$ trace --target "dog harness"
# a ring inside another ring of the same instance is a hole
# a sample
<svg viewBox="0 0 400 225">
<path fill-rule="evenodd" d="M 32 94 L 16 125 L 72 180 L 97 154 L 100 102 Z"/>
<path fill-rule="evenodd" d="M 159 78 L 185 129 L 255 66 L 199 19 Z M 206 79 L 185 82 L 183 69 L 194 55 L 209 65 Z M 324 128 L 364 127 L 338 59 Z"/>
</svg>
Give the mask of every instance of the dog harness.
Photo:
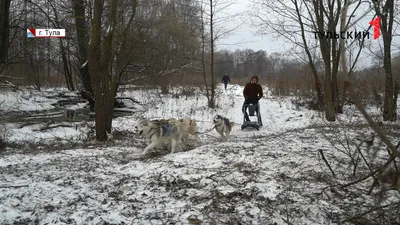
<svg viewBox="0 0 400 225">
<path fill-rule="evenodd" d="M 177 130 L 175 126 L 171 126 L 171 125 L 167 123 L 165 124 L 164 124 L 160 127 L 162 127 L 162 136 L 167 136 L 171 134 L 172 132 L 176 132 L 176 130 Z"/>
</svg>

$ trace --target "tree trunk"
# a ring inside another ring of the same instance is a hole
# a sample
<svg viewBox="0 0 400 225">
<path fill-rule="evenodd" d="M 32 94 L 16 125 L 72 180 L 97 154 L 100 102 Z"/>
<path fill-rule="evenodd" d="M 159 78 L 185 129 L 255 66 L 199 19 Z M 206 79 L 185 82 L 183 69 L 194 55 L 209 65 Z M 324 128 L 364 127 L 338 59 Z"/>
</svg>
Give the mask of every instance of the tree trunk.
<svg viewBox="0 0 400 225">
<path fill-rule="evenodd" d="M 91 37 L 91 41 L 89 45 L 88 54 L 90 63 L 88 67 L 89 67 L 89 73 L 93 81 L 92 85 L 94 98 L 95 102 L 95 117 L 96 139 L 99 141 L 107 141 L 106 124 L 108 123 L 107 118 L 107 114 L 110 112 L 104 108 L 105 103 L 104 99 L 107 94 L 107 91 L 104 87 L 104 77 L 108 77 L 106 64 L 105 66 L 100 63 L 101 57 L 101 46 L 100 48 L 101 40 L 101 20 L 103 5 L 103 1 L 96 0 L 94 3 L 94 14 L 91 20 L 92 28 Z"/>
<path fill-rule="evenodd" d="M 334 112 L 337 113 L 342 113 L 342 106 L 341 106 L 339 97 L 338 78 L 337 80 L 338 69 L 340 57 L 339 51 L 336 48 L 337 44 L 335 39 L 334 41 L 332 38 L 332 48 L 331 52 L 332 56 L 332 92 L 333 96 Z"/>
<path fill-rule="evenodd" d="M 60 44 L 61 56 L 63 63 L 64 75 L 65 77 L 68 90 L 72 91 L 76 90 L 74 88 L 72 76 L 70 69 L 69 69 L 67 57 L 66 53 L 65 48 L 62 42 L 62 41 L 61 37 L 59 40 Z"/>
<path fill-rule="evenodd" d="M 325 110 L 325 117 L 327 120 L 332 122 L 335 121 L 335 111 L 333 99 L 333 91 L 332 86 L 333 88 L 331 77 L 330 63 L 329 60 L 326 64 L 325 62 L 325 77 L 324 82 Z"/>
<path fill-rule="evenodd" d="M 332 39 L 329 39 L 327 35 L 322 37 L 319 37 L 321 54 L 324 62 L 325 71 L 324 82 L 324 104 L 325 116 L 327 120 L 332 122 L 335 121 L 335 111 L 333 99 L 334 98 L 333 91 L 332 76 L 331 57 Z M 314 8 L 316 16 L 318 31 L 320 32 L 324 32 L 324 6 L 322 0 L 314 0 Z M 335 27 L 333 25 L 333 16 L 331 15 L 328 21 L 328 31 L 333 32 L 335 31 Z M 332 14 L 333 10 L 331 8 L 329 13 Z M 329 1 L 328 4 L 329 7 Z"/>
<path fill-rule="evenodd" d="M 395 107 L 394 111 L 397 112 L 397 107 L 398 97 L 400 90 L 400 82 L 395 80 L 395 86 L 394 97 L 394 101 Z"/>
<path fill-rule="evenodd" d="M 89 73 L 91 78 L 95 103 L 95 113 L 96 139 L 100 141 L 106 141 L 108 137 L 106 132 L 111 133 L 114 104 L 117 86 L 118 77 L 116 73 L 113 72 L 109 73 L 112 69 L 113 60 L 115 55 L 113 49 L 114 34 L 116 26 L 117 0 L 112 0 L 109 11 L 109 27 L 103 41 L 101 41 L 101 22 L 104 1 L 100 0 L 95 0 L 93 9 L 94 13 L 91 21 L 92 27 L 91 40 L 89 46 Z"/>
<path fill-rule="evenodd" d="M 0 65 L 4 63 L 6 60 L 8 55 L 9 41 L 10 28 L 9 23 L 9 11 L 11 0 L 0 0 Z"/>
<path fill-rule="evenodd" d="M 102 92 L 98 86 L 94 85 L 94 95 L 96 104 L 95 105 L 95 119 L 96 139 L 99 141 L 107 141 L 108 138 L 107 133 L 108 132 L 110 133 L 111 131 L 112 130 L 108 131 L 109 117 L 109 110 L 105 110 L 106 107 L 108 102 L 107 102 L 105 97 L 106 97 Z M 89 72 L 93 75 L 92 71 Z M 96 83 L 98 82 L 93 82 Z"/>
<path fill-rule="evenodd" d="M 215 108 L 215 87 L 214 68 L 214 40 L 215 42 L 214 37 L 213 29 L 214 23 L 213 19 L 214 14 L 213 9 L 213 0 L 210 0 L 210 29 L 211 53 L 210 73 L 211 77 L 211 82 L 210 86 L 211 90 L 211 95 L 208 104 L 210 108 Z"/>
<path fill-rule="evenodd" d="M 383 10 L 384 13 L 380 13 L 381 25 L 381 29 L 383 38 L 384 50 L 384 59 L 385 81 L 385 93 L 384 100 L 383 121 L 396 121 L 397 117 L 396 108 L 397 102 L 394 101 L 395 83 L 392 71 L 391 54 L 392 33 L 393 21 L 393 10 L 394 0 L 387 0 Z M 385 12 L 389 11 L 389 13 L 385 13 Z M 389 14 L 389 18 L 387 17 Z"/>
<path fill-rule="evenodd" d="M 9 22 L 9 11 L 11 0 L 0 0 L 0 70 L 5 62 L 8 56 L 9 42 L 9 35 L 10 31 Z M 0 150 L 6 149 L 5 148 L 6 143 L 0 135 Z"/>
<path fill-rule="evenodd" d="M 308 46 L 305 34 L 305 30 L 300 10 L 298 4 L 297 0 L 294 0 L 294 2 L 296 10 L 297 17 L 300 24 L 302 40 L 304 45 L 305 51 L 307 55 L 308 59 L 308 63 L 312 72 L 314 80 L 314 88 L 316 92 L 317 96 L 318 106 L 321 111 L 323 108 L 324 102 L 321 85 L 317 70 L 314 64 L 310 50 Z"/>
<path fill-rule="evenodd" d="M 205 60 L 205 28 L 204 23 L 205 25 L 204 18 L 204 11 L 203 4 L 201 4 L 201 31 L 202 37 L 201 35 L 202 45 L 202 52 L 201 57 L 202 69 L 204 81 L 206 93 L 207 101 L 209 104 L 210 100 L 210 96 L 207 79 L 206 65 Z"/>
<path fill-rule="evenodd" d="M 73 4 L 75 16 L 75 23 L 77 35 L 78 49 L 79 54 L 78 58 L 80 65 L 79 70 L 80 78 L 82 82 L 84 89 L 92 95 L 93 93 L 91 81 L 91 77 L 89 73 L 89 66 L 87 62 L 88 60 L 88 49 L 87 30 L 85 16 L 85 0 L 73 0 Z"/>
<path fill-rule="evenodd" d="M 343 89 L 341 101 L 340 103 L 341 107 L 341 111 L 343 112 L 343 106 L 345 102 L 347 95 L 347 90 L 349 86 L 349 80 L 347 67 L 347 63 L 345 51 L 345 39 L 340 38 L 339 43 L 339 51 L 341 66 L 341 71 L 343 75 Z M 340 28 L 340 32 L 344 32 L 346 29 L 346 20 L 348 9 L 350 3 L 351 2 L 347 0 L 344 4 L 341 14 Z"/>
</svg>

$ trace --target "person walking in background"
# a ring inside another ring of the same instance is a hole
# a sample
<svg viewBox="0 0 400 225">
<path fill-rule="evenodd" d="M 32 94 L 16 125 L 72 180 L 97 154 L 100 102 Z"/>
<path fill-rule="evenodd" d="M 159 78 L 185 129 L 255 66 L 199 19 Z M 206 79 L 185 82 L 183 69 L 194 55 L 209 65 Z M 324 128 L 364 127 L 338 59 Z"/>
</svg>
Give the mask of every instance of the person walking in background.
<svg viewBox="0 0 400 225">
<path fill-rule="evenodd" d="M 226 72 L 222 79 L 222 81 L 224 84 L 225 91 L 227 88 L 227 84 L 230 83 L 230 79 L 228 75 L 227 76 Z"/>
</svg>

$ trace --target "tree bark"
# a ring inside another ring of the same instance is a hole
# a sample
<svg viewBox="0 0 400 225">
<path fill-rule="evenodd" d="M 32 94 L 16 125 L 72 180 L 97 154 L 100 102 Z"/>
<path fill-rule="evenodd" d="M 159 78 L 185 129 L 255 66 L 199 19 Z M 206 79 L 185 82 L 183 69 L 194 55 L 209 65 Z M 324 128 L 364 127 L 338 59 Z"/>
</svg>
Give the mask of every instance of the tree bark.
<svg viewBox="0 0 400 225">
<path fill-rule="evenodd" d="M 395 108 L 394 111 L 397 112 L 397 105 L 398 97 L 400 90 L 400 82 L 395 80 L 395 84 L 394 97 Z"/>
<path fill-rule="evenodd" d="M 315 91 L 316 91 L 319 110 L 323 109 L 324 102 L 324 98 L 322 92 L 322 87 L 318 73 L 313 61 L 311 53 L 309 48 L 307 42 L 305 34 L 305 30 L 297 0 L 294 0 L 294 2 L 296 10 L 297 18 L 298 18 L 301 30 L 302 41 L 303 41 L 305 51 L 307 55 L 308 59 L 308 63 L 313 75 L 314 81 L 314 87 Z"/>
<path fill-rule="evenodd" d="M 0 0 L 0 65 L 2 65 L 6 60 L 8 55 L 9 43 L 10 26 L 9 25 L 9 11 L 11 0 Z"/>
<path fill-rule="evenodd" d="M 61 53 L 62 62 L 63 62 L 64 75 L 65 77 L 68 90 L 73 91 L 75 90 L 74 87 L 72 76 L 71 72 L 68 65 L 68 61 L 66 53 L 65 48 L 62 42 L 62 41 L 61 37 L 59 40 Z"/>
<path fill-rule="evenodd" d="M 341 112 L 343 112 L 343 106 L 346 99 L 347 94 L 347 90 L 349 86 L 349 79 L 347 67 L 347 63 L 345 51 L 345 39 L 340 39 L 339 44 L 339 53 L 340 57 L 341 71 L 343 75 L 343 88 L 342 97 L 340 103 L 341 108 Z M 340 28 L 340 32 L 345 32 L 346 28 L 346 20 L 348 9 L 350 2 L 349 0 L 345 0 L 344 3 L 341 14 Z"/>
<path fill-rule="evenodd" d="M 9 11 L 11 0 L 0 0 L 0 70 L 4 64 L 5 63 L 8 56 L 9 42 L 10 27 L 9 24 Z M 0 135 L 0 150 L 6 149 L 5 148 L 6 143 Z"/>
<path fill-rule="evenodd" d="M 210 68 L 211 82 L 210 86 L 211 90 L 211 95 L 208 104 L 210 108 L 215 108 L 215 87 L 214 68 L 214 44 L 215 46 L 214 39 L 214 18 L 213 0 L 210 0 L 210 34 L 211 54 L 211 59 Z"/>
<path fill-rule="evenodd" d="M 204 11 L 203 4 L 201 4 L 201 34 L 202 46 L 201 59 L 203 76 L 204 80 L 205 88 L 206 92 L 207 102 L 210 102 L 210 95 L 208 85 L 206 68 L 205 57 L 205 28 L 204 15 Z"/>
<path fill-rule="evenodd" d="M 395 89 L 395 83 L 392 71 L 391 42 L 392 44 L 392 33 L 394 14 L 393 16 L 394 8 L 394 0 L 387 0 L 385 5 L 383 8 L 383 13 L 379 12 L 377 13 L 380 18 L 382 35 L 383 39 L 384 49 L 384 59 L 385 81 L 385 93 L 384 100 L 383 121 L 397 121 L 397 115 L 396 110 L 397 102 L 394 101 Z"/>
<path fill-rule="evenodd" d="M 324 104 L 325 118 L 331 122 L 336 120 L 335 116 L 335 112 L 333 98 L 332 80 L 331 57 L 331 49 L 332 45 L 331 43 L 332 39 L 328 39 L 327 35 L 322 36 L 324 37 L 319 37 L 320 43 L 320 48 L 322 56 L 324 63 L 325 70 L 324 83 Z M 316 16 L 318 31 L 322 33 L 324 32 L 324 6 L 322 0 L 314 0 L 314 9 Z M 332 23 L 332 15 L 328 20 L 328 32 L 334 32 L 335 30 Z M 330 14 L 333 12 L 330 8 L 329 12 Z M 330 7 L 328 3 L 328 9 Z"/>
<path fill-rule="evenodd" d="M 73 0 L 74 13 L 75 19 L 75 25 L 77 34 L 78 50 L 79 53 L 78 58 L 80 64 L 79 69 L 80 78 L 82 82 L 84 89 L 92 95 L 93 93 L 91 81 L 91 77 L 89 73 L 89 66 L 87 62 L 88 60 L 88 49 L 87 30 L 85 16 L 85 0 Z M 92 108 L 94 103 L 89 100 Z"/>
<path fill-rule="evenodd" d="M 91 21 L 92 27 L 91 40 L 89 46 L 89 73 L 91 77 L 92 84 L 95 102 L 95 111 L 96 139 L 100 141 L 106 141 L 108 137 L 106 133 L 111 133 L 112 127 L 112 122 L 114 105 L 117 88 L 118 74 L 113 71 L 112 67 L 114 60 L 114 56 L 120 55 L 125 46 L 121 45 L 115 55 L 113 45 L 117 19 L 116 15 L 117 11 L 117 0 L 112 0 L 109 10 L 109 17 L 107 33 L 103 41 L 101 41 L 101 22 L 104 0 L 94 0 L 93 16 Z M 134 14 L 136 7 L 136 1 L 132 0 L 132 9 Z M 123 39 L 122 43 L 127 43 Z M 127 33 L 128 28 L 124 29 Z"/>
<path fill-rule="evenodd" d="M 94 82 L 92 83 L 93 93 L 95 101 L 95 119 L 96 139 L 99 141 L 106 141 L 107 139 L 106 127 L 107 121 L 106 122 L 108 110 L 104 109 L 105 101 L 104 103 L 106 92 L 104 95 L 102 91 L 106 91 L 103 86 L 104 82 L 103 78 L 109 75 L 103 73 L 107 73 L 107 68 L 100 63 L 101 57 L 101 50 L 100 46 L 101 42 L 101 19 L 103 8 L 103 0 L 95 0 L 94 3 L 94 9 L 93 7 L 94 14 L 91 20 L 92 27 L 91 38 L 88 51 L 89 59 L 89 73 L 91 78 Z"/>
</svg>

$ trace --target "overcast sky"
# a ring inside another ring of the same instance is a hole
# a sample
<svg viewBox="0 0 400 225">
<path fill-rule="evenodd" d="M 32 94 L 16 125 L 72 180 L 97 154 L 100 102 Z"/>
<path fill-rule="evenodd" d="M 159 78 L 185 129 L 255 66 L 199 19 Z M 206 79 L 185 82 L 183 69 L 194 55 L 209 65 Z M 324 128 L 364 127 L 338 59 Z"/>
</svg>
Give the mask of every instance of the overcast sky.
<svg viewBox="0 0 400 225">
<path fill-rule="evenodd" d="M 249 18 L 245 16 L 246 12 L 253 8 L 249 0 L 239 0 L 236 4 L 231 6 L 228 10 L 228 12 L 233 14 L 242 12 L 244 24 L 233 33 L 220 40 L 220 44 L 216 47 L 219 49 L 228 49 L 233 51 L 237 49 L 244 49 L 249 48 L 255 51 L 260 50 L 264 50 L 269 54 L 273 52 L 288 53 L 288 49 L 294 47 L 283 38 L 277 39 L 271 35 L 260 36 L 255 34 L 256 30 L 252 25 Z M 358 31 L 367 30 L 369 21 L 373 18 L 374 14 L 372 11 L 356 23 L 357 29 Z M 372 58 L 369 49 L 362 52 L 360 58 L 360 62 L 359 66 L 362 67 L 371 65 Z M 367 40 L 374 49 L 379 48 L 379 44 L 383 47 L 382 37 L 376 40 L 373 40 L 373 32 L 371 27 L 370 33 L 371 39 Z M 393 39 L 392 53 L 394 54 L 399 52 L 400 48 L 400 36 L 394 36 Z M 354 18 L 358 18 L 362 16 L 369 6 L 365 5 L 357 11 Z M 226 25 L 228 27 L 233 27 L 237 25 L 239 21 L 231 19 Z M 400 27 L 394 23 L 394 29 L 400 33 Z M 358 48 L 354 49 L 357 53 Z"/>
</svg>

